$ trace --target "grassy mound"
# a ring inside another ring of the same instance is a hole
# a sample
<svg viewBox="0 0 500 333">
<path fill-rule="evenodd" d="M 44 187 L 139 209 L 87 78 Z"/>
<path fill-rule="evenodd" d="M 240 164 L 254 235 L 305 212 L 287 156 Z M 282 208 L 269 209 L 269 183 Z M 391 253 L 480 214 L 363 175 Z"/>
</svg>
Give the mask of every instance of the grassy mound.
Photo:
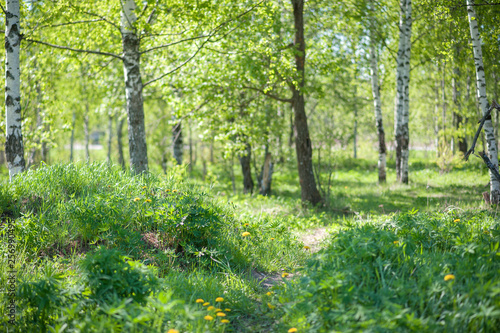
<svg viewBox="0 0 500 333">
<path fill-rule="evenodd" d="M 283 323 L 308 332 L 384 332 L 388 331 L 445 332 L 495 332 L 500 326 L 500 223 L 486 213 L 452 212 L 447 213 L 419 214 L 412 212 L 395 216 L 390 220 L 377 224 L 351 225 L 333 238 L 328 246 L 313 257 L 303 271 L 301 279 L 286 285 L 273 300 L 283 305 L 277 309 L 283 317 Z"/>
<path fill-rule="evenodd" d="M 296 267 L 305 257 L 304 251 L 289 231 L 284 220 L 259 217 L 240 219 L 231 202 L 218 201 L 209 195 L 210 189 L 184 182 L 179 170 L 166 177 L 134 176 L 103 164 L 81 165 L 70 164 L 47 166 L 21 174 L 12 184 L 0 186 L 0 214 L 2 222 L 0 229 L 0 285 L 7 286 L 11 268 L 6 256 L 9 250 L 8 228 L 13 227 L 15 253 L 17 324 L 8 328 L 22 332 L 33 331 L 97 332 L 110 331 L 132 332 L 177 330 L 195 332 L 224 331 L 233 324 L 222 321 L 257 320 L 258 314 L 252 314 L 255 294 L 260 292 L 257 282 L 249 277 L 252 271 L 272 272 Z M 218 296 L 226 300 L 219 304 L 225 315 L 217 315 L 217 307 L 210 310 L 194 301 L 202 298 L 213 305 Z M 6 314 L 10 298 L 5 294 L 0 303 L 1 312 Z M 8 326 L 8 317 L 4 317 L 0 323 L 1 331 Z"/>
</svg>

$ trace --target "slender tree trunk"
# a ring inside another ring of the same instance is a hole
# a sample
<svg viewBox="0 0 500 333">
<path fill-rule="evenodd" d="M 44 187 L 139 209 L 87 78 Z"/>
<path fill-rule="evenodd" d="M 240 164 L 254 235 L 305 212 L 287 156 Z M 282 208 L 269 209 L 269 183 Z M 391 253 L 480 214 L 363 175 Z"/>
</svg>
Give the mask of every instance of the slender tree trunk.
<svg viewBox="0 0 500 333">
<path fill-rule="evenodd" d="M 357 86 L 358 85 L 354 84 L 354 94 L 353 92 L 354 99 L 354 103 L 353 107 L 354 111 L 354 115 L 353 134 L 353 158 L 356 159 L 357 157 L 357 130 L 358 124 L 357 120 L 358 116 L 357 103 Z M 355 78 L 356 80 L 356 75 Z"/>
<path fill-rule="evenodd" d="M 383 124 L 380 93 L 380 87 L 378 75 L 378 67 L 376 50 L 375 39 L 375 27 L 371 26 L 370 47 L 370 51 L 372 88 L 372 92 L 374 103 L 375 122 L 377 131 L 379 156 L 378 161 L 378 179 L 379 183 L 386 183 L 386 153 L 385 134 Z"/>
<path fill-rule="evenodd" d="M 399 47 L 397 57 L 396 88 L 396 101 L 394 122 L 396 161 L 396 170 L 397 180 L 401 182 L 401 169 L 403 138 L 403 123 L 404 101 L 405 94 L 404 93 L 405 56 L 406 46 L 406 0 L 401 0 L 400 3 L 401 9 L 399 27 Z"/>
<path fill-rule="evenodd" d="M 117 142 L 118 158 L 118 162 L 124 171 L 125 169 L 125 163 L 123 149 L 122 136 L 123 138 L 123 127 L 125 119 L 123 117 L 119 117 L 119 118 L 117 126 Z"/>
<path fill-rule="evenodd" d="M 477 95 L 483 116 L 487 113 L 489 106 L 486 94 L 486 83 L 481 45 L 481 40 L 474 6 L 475 4 L 475 0 L 466 0 L 473 49 L 475 66 L 476 67 Z M 494 131 L 491 119 L 490 120 L 486 120 L 483 127 L 486 138 L 487 148 L 489 157 L 494 167 L 498 170 L 498 157 L 496 141 L 494 134 Z M 490 171 L 490 199 L 491 203 L 498 203 L 500 194 L 500 183 Z"/>
<path fill-rule="evenodd" d="M 189 126 L 188 130 L 189 140 L 189 172 L 192 173 L 193 169 L 193 162 L 194 164 L 193 155 L 193 146 L 192 133 L 191 122 L 188 122 L 188 126 Z"/>
<path fill-rule="evenodd" d="M 230 174 L 232 186 L 233 195 L 236 195 L 236 183 L 234 171 L 234 154 L 231 155 L 230 168 Z M 245 189 L 244 190 L 245 192 Z"/>
<path fill-rule="evenodd" d="M 294 112 L 294 120 L 296 132 L 295 137 L 295 142 L 297 157 L 299 178 L 301 189 L 301 196 L 302 202 L 309 202 L 313 205 L 320 203 L 322 199 L 317 187 L 313 172 L 312 157 L 312 147 L 305 110 L 305 104 L 303 90 L 304 86 L 305 64 L 305 59 L 306 55 L 305 51 L 304 28 L 303 14 L 304 6 L 304 0 L 291 0 L 293 7 L 295 34 L 294 47 L 295 45 L 295 63 L 297 72 L 300 76 L 298 83 L 298 87 L 293 84 L 290 85 L 292 92 L 292 104 Z"/>
<path fill-rule="evenodd" d="M 172 146 L 173 156 L 175 159 L 177 163 L 177 165 L 181 165 L 183 160 L 183 144 L 182 127 L 181 120 L 174 125 L 174 126 L 172 130 Z M 175 116 L 174 115 L 173 120 L 175 120 Z"/>
<path fill-rule="evenodd" d="M 209 156 L 211 165 L 212 164 L 214 164 L 214 139 L 213 134 L 212 132 L 212 136 L 209 148 L 209 154 L 210 154 Z"/>
<path fill-rule="evenodd" d="M 90 138 L 89 131 L 89 117 L 88 112 L 89 114 L 89 110 L 88 101 L 86 104 L 86 111 L 84 117 L 84 125 L 85 145 L 85 157 L 87 162 L 91 161 L 90 160 L 89 147 L 89 136 Z"/>
<path fill-rule="evenodd" d="M 111 114 L 109 114 L 108 117 L 108 142 L 107 159 L 107 163 L 110 164 L 112 163 L 111 158 L 112 144 L 113 128 L 112 130 L 113 117 L 115 117 Z"/>
<path fill-rule="evenodd" d="M 251 173 L 251 145 L 248 143 L 246 143 L 245 151 L 240 155 L 239 160 L 242 168 L 243 180 L 243 193 L 246 194 L 252 194 L 253 192 L 254 184 Z"/>
<path fill-rule="evenodd" d="M 261 180 L 259 192 L 261 195 L 266 196 L 270 195 L 271 191 L 272 177 L 274 168 L 274 164 L 272 162 L 272 158 L 271 153 L 267 152 L 266 151 L 264 165 L 262 166 L 261 177 L 260 175 Z"/>
<path fill-rule="evenodd" d="M 498 150 L 498 144 L 499 146 L 498 139 L 498 132 L 500 124 L 500 111 L 496 109 L 494 110 L 495 114 L 495 118 L 494 131 L 495 138 L 497 138 L 497 152 Z M 493 71 L 492 76 L 493 74 L 494 84 L 494 90 L 493 88 L 495 101 L 498 103 L 499 102 L 498 95 L 498 76 Z"/>
<path fill-rule="evenodd" d="M 134 12 L 136 5 L 134 0 L 124 0 L 122 8 L 121 19 L 123 54 L 123 59 L 127 107 L 129 146 L 131 170 L 135 173 L 147 172 L 148 168 L 148 162 L 146 138 L 144 119 L 143 94 L 142 95 L 143 86 L 140 69 L 140 54 L 139 50 L 140 44 L 140 40 L 137 35 L 135 25 L 137 18 Z"/>
<path fill-rule="evenodd" d="M 6 7 L 5 52 L 5 94 L 6 116 L 6 132 L 5 152 L 8 165 L 10 180 L 25 169 L 24 147 L 22 133 L 22 119 L 20 97 L 20 45 L 21 41 L 20 28 L 20 5 L 19 0 L 7 0 Z"/>
<path fill-rule="evenodd" d="M 445 147 L 447 145 L 446 126 L 446 116 L 447 106 L 446 102 L 445 81 L 445 70 L 446 64 L 444 61 L 442 67 L 441 88 L 441 93 L 442 119 L 442 123 L 443 135 L 444 143 Z"/>
<path fill-rule="evenodd" d="M 406 19 L 405 30 L 406 46 L 404 59 L 405 73 L 403 77 L 404 83 L 404 101 L 402 123 L 402 133 L 401 156 L 401 181 L 404 185 L 409 183 L 409 125 L 410 103 L 409 87 L 410 81 L 410 74 L 411 68 L 410 64 L 411 56 L 411 43 L 412 21 L 412 4 L 411 0 L 406 0 Z"/>
<path fill-rule="evenodd" d="M 455 120 L 456 128 L 458 135 L 458 150 L 464 154 L 467 152 L 467 144 L 466 137 L 459 132 L 463 121 L 462 113 L 461 94 L 459 83 L 460 77 L 460 70 L 458 66 L 459 65 L 455 65 L 454 72 L 454 76 L 452 81 L 453 95 L 453 101 L 458 111 L 455 114 Z M 456 62 L 458 60 L 460 49 L 459 45 L 457 43 L 455 52 Z"/>
<path fill-rule="evenodd" d="M 74 158 L 74 136 L 76 121 L 76 113 L 74 109 L 73 108 L 72 117 L 72 125 L 70 141 L 70 162 L 73 162 Z"/>
</svg>

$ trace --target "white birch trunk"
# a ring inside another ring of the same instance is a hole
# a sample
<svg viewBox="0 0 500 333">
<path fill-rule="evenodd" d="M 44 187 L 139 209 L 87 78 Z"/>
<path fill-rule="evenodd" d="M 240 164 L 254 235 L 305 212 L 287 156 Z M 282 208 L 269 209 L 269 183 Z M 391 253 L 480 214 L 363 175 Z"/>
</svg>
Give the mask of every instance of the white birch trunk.
<svg viewBox="0 0 500 333">
<path fill-rule="evenodd" d="M 399 27 L 400 32 L 399 35 L 399 47 L 397 57 L 396 87 L 396 101 L 394 121 L 396 160 L 396 168 L 397 180 L 401 182 L 401 170 L 402 136 L 403 135 L 402 130 L 404 106 L 404 81 L 403 79 L 405 71 L 406 31 L 405 27 L 406 25 L 405 17 L 406 9 L 406 0 L 401 0 L 400 3 L 401 9 Z"/>
<path fill-rule="evenodd" d="M 469 23 L 473 48 L 474 60 L 476 69 L 477 93 L 478 100 L 483 115 L 486 114 L 489 107 L 486 94 L 486 84 L 481 45 L 481 40 L 478 28 L 474 6 L 475 5 L 474 0 L 466 0 Z M 487 148 L 489 157 L 494 167 L 498 169 L 498 155 L 496 141 L 492 121 L 490 120 L 485 121 L 483 128 L 486 138 Z M 498 203 L 500 192 L 500 184 L 499 182 L 490 171 L 490 201 L 493 203 Z"/>
<path fill-rule="evenodd" d="M 72 125 L 70 141 L 70 162 L 73 162 L 74 156 L 74 135 L 76 120 L 76 114 L 75 110 L 73 110 L 72 117 Z"/>
<path fill-rule="evenodd" d="M 140 41 L 136 33 L 134 26 L 137 18 L 134 12 L 136 5 L 134 0 L 124 0 L 121 18 L 123 57 L 127 108 L 128 118 L 128 130 L 129 142 L 130 162 L 132 171 L 136 173 L 146 172 L 148 169 L 148 163 L 146 137 L 145 133 L 144 116 L 143 97 L 142 92 L 143 86 L 140 69 L 140 55 L 139 51 Z"/>
<path fill-rule="evenodd" d="M 406 0 L 405 31 L 405 43 L 404 66 L 403 87 L 404 85 L 404 96 L 403 111 L 401 129 L 402 136 L 401 145 L 401 182 L 405 184 L 409 182 L 408 176 L 409 170 L 409 114 L 410 102 L 409 93 L 410 73 L 411 69 L 410 65 L 411 53 L 411 43 L 412 21 L 412 5 L 411 0 Z"/>
<path fill-rule="evenodd" d="M 178 122 L 174 124 L 172 131 L 172 148 L 173 156 L 177 163 L 177 165 L 181 165 L 183 161 L 183 144 L 182 125 L 181 121 Z M 176 118 L 177 117 L 173 116 L 172 118 L 175 122 Z"/>
<path fill-rule="evenodd" d="M 380 88 L 378 74 L 378 67 L 376 49 L 375 44 L 374 31 L 375 27 L 371 26 L 372 29 L 370 39 L 370 58 L 372 86 L 372 92 L 374 103 L 374 108 L 375 118 L 378 140 L 378 144 L 379 157 L 378 161 L 379 177 L 379 183 L 386 183 L 386 153 L 385 134 L 383 126 L 380 92 Z"/>
<path fill-rule="evenodd" d="M 6 19 L 5 42 L 6 57 L 5 64 L 5 94 L 6 116 L 6 135 L 5 152 L 8 165 L 10 180 L 25 169 L 25 165 L 24 150 L 21 124 L 22 124 L 20 96 L 20 45 L 21 41 L 20 28 L 20 5 L 19 0 L 7 0 L 6 9 Z"/>
</svg>

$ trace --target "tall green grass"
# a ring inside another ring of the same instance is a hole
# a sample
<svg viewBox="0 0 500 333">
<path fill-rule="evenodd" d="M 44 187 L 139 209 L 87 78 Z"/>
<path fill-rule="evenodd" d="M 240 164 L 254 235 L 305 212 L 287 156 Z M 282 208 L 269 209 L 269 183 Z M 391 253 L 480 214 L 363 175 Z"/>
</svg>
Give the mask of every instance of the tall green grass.
<svg viewBox="0 0 500 333">
<path fill-rule="evenodd" d="M 485 212 L 466 212 L 457 210 L 444 213 L 418 214 L 414 211 L 383 219 L 378 223 L 352 224 L 331 238 L 328 246 L 315 255 L 301 271 L 301 278 L 281 288 L 275 299 L 283 326 L 288 327 L 294 326 L 304 332 L 411 332 L 496 332 L 500 326 L 500 224 L 493 214 Z"/>
</svg>

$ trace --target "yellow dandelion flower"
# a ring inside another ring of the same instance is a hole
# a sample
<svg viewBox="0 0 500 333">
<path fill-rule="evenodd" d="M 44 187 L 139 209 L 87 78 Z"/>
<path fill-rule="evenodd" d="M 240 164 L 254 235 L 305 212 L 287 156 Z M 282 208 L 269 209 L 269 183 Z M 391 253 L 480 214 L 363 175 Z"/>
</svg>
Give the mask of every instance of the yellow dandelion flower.
<svg viewBox="0 0 500 333">
<path fill-rule="evenodd" d="M 230 323 L 230 321 L 226 319 L 222 319 L 221 322 L 222 323 L 227 324 L 225 323 Z"/>
<path fill-rule="evenodd" d="M 242 235 L 242 237 L 246 237 L 252 235 L 248 232 L 243 232 Z"/>
<path fill-rule="evenodd" d="M 265 294 L 268 296 L 272 296 L 273 294 L 274 293 L 270 291 Z"/>
<path fill-rule="evenodd" d="M 456 219 L 452 222 L 460 222 L 460 219 Z"/>
<path fill-rule="evenodd" d="M 400 242 L 397 240 L 392 243 L 397 244 Z"/>
<path fill-rule="evenodd" d="M 205 302 L 204 304 L 203 302 L 203 306 L 207 306 L 211 304 L 209 302 Z"/>
<path fill-rule="evenodd" d="M 220 302 L 224 301 L 224 298 L 220 297 L 217 297 L 215 301 L 216 302 Z"/>
<path fill-rule="evenodd" d="M 288 331 L 288 333 L 292 333 L 297 332 L 297 329 L 295 328 L 290 328 Z"/>
<path fill-rule="evenodd" d="M 179 190 L 174 190 L 176 189 L 172 190 L 173 193 L 175 193 Z"/>
<path fill-rule="evenodd" d="M 271 240 L 275 240 L 275 238 L 270 238 Z"/>
<path fill-rule="evenodd" d="M 212 316 L 208 315 L 204 317 L 205 320 L 210 321 L 214 319 Z"/>
<path fill-rule="evenodd" d="M 249 223 L 245 223 L 244 226 L 249 226 Z"/>
<path fill-rule="evenodd" d="M 282 277 L 284 278 L 290 275 L 288 274 L 290 273 L 286 273 L 286 272 L 282 274 Z"/>
<path fill-rule="evenodd" d="M 228 312 L 232 311 L 230 310 L 232 309 L 227 308 L 223 311 Z"/>
<path fill-rule="evenodd" d="M 137 197 L 132 200 L 135 202 L 142 200 L 141 199 Z"/>
<path fill-rule="evenodd" d="M 309 246 L 305 246 L 303 247 L 305 250 L 309 250 L 311 248 Z"/>
<path fill-rule="evenodd" d="M 213 310 L 216 308 L 214 306 L 210 306 L 206 309 L 209 311 Z"/>
<path fill-rule="evenodd" d="M 166 189 L 165 192 L 170 192 L 170 189 Z"/>
<path fill-rule="evenodd" d="M 218 312 L 216 315 L 219 317 L 224 317 L 227 315 L 223 312 Z"/>
<path fill-rule="evenodd" d="M 141 187 L 144 189 L 145 189 L 148 187 L 146 186 Z"/>
<path fill-rule="evenodd" d="M 267 305 L 269 308 L 270 309 L 275 309 L 276 306 L 273 305 L 269 303 L 267 303 Z"/>
<path fill-rule="evenodd" d="M 204 300 L 202 299 L 198 299 L 197 298 L 196 303 L 204 303 Z"/>
<path fill-rule="evenodd" d="M 454 280 L 455 278 L 456 277 L 452 274 L 449 274 L 445 276 L 444 279 L 445 281 Z"/>
<path fill-rule="evenodd" d="M 214 311 L 217 312 L 222 312 L 222 309 L 218 308 Z"/>
<path fill-rule="evenodd" d="M 147 199 L 146 198 L 145 202 L 149 203 L 153 201 L 151 199 Z"/>
<path fill-rule="evenodd" d="M 346 189 L 349 187 L 345 186 L 345 190 Z"/>
<path fill-rule="evenodd" d="M 175 329 L 170 329 L 166 332 L 169 333 L 179 333 L 179 331 Z"/>
</svg>

